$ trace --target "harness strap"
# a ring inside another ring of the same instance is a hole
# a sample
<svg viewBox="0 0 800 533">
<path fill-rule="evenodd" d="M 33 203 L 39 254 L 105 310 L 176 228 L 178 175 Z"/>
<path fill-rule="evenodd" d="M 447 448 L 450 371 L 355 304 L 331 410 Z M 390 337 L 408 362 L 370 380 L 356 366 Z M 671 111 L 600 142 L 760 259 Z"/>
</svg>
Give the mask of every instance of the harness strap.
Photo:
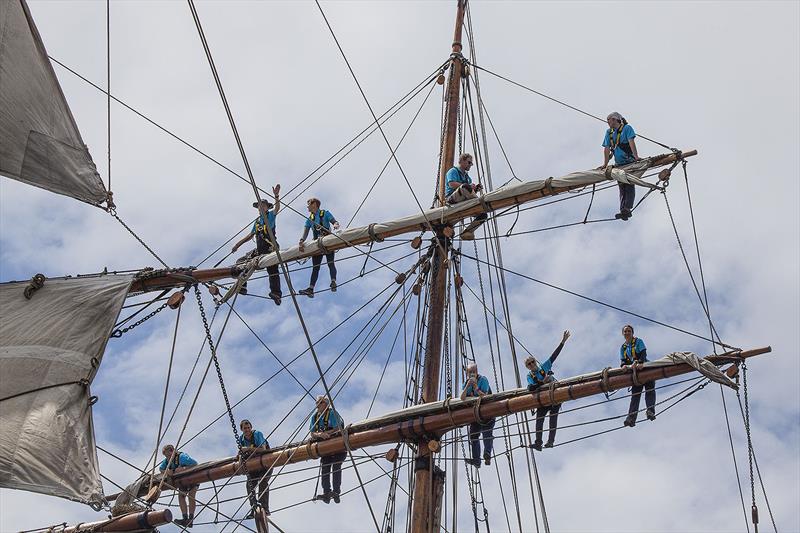
<svg viewBox="0 0 800 533">
<path fill-rule="evenodd" d="M 385 240 L 384 239 L 380 237 L 375 233 L 374 228 L 374 227 L 376 223 L 370 223 L 368 227 L 368 231 L 370 238 L 374 241 L 378 242 L 382 242 Z"/>
<path fill-rule="evenodd" d="M 329 254 L 330 250 L 323 244 L 323 237 L 321 234 L 320 236 L 317 240 L 317 244 L 319 249 L 325 254 Z"/>
</svg>

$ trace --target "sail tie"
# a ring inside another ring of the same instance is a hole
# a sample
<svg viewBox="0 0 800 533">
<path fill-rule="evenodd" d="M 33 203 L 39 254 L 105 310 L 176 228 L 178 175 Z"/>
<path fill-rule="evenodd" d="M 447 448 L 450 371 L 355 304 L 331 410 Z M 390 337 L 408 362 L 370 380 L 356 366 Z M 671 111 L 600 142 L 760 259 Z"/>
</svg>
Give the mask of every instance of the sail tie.
<svg viewBox="0 0 800 533">
<path fill-rule="evenodd" d="M 29 283 L 24 290 L 23 294 L 26 299 L 30 300 L 35 292 L 42 288 L 45 284 L 46 278 L 43 274 L 39 273 L 32 277 Z"/>
<path fill-rule="evenodd" d="M 383 242 L 385 239 L 379 236 L 375 233 L 374 227 L 377 223 L 371 223 L 368 227 L 368 232 L 371 239 L 376 242 Z"/>
</svg>

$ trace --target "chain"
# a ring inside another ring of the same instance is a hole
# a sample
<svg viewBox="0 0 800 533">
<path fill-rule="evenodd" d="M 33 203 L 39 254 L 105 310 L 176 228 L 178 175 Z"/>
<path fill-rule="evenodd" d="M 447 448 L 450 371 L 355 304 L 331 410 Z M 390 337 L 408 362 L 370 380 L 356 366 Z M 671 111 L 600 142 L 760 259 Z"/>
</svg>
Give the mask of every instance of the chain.
<svg viewBox="0 0 800 533">
<path fill-rule="evenodd" d="M 135 238 L 138 242 L 166 268 L 170 268 L 148 245 L 126 224 L 118 215 L 115 208 L 110 208 L 108 212 Z"/>
<path fill-rule="evenodd" d="M 212 337 L 205 310 L 203 305 L 199 288 L 195 284 L 194 289 L 207 339 L 217 374 L 221 389 L 237 446 L 241 451 L 241 445 L 237 427 L 233 415 L 218 359 L 216 353 L 216 349 Z"/>
<path fill-rule="evenodd" d="M 122 328 L 118 328 L 113 331 L 110 336 L 112 338 L 118 338 L 129 331 L 133 329 L 152 318 L 160 312 L 167 307 L 169 302 L 167 301 L 147 315 L 137 321 L 129 326 Z"/>
<path fill-rule="evenodd" d="M 742 370 L 744 395 L 744 418 L 745 428 L 748 446 L 748 452 L 750 479 L 752 503 L 751 511 L 752 515 L 752 519 L 756 533 L 758 533 L 758 511 L 755 499 L 755 490 L 753 464 L 753 450 L 751 436 L 747 377 L 747 368 L 746 363 L 742 362 L 741 366 Z M 737 390 L 737 396 L 739 395 Z"/>
</svg>

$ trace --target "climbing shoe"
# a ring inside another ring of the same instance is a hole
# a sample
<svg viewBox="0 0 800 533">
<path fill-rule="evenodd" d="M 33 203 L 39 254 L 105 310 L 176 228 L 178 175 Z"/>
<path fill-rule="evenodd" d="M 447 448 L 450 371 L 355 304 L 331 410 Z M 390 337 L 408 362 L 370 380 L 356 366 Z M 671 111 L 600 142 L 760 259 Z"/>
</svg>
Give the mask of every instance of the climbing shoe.
<svg viewBox="0 0 800 533">
<path fill-rule="evenodd" d="M 537 441 L 539 440 L 535 441 L 533 445 L 532 444 L 533 449 L 537 450 L 538 451 L 542 451 L 542 441 Z"/>
<path fill-rule="evenodd" d="M 548 442 L 544 444 L 544 448 L 553 448 L 554 444 L 554 442 L 552 441 L 548 441 Z"/>
<path fill-rule="evenodd" d="M 655 410 L 649 410 L 649 408 L 646 412 L 646 417 L 647 415 L 648 420 L 653 421 L 656 419 L 656 415 L 654 411 Z"/>
<path fill-rule="evenodd" d="M 254 518 L 254 513 L 252 509 L 244 518 L 243 520 L 253 520 Z"/>
<path fill-rule="evenodd" d="M 276 292 L 270 292 L 268 296 L 274 301 L 276 305 L 281 305 L 281 294 Z"/>
<path fill-rule="evenodd" d="M 336 504 L 340 503 L 340 494 L 338 491 L 334 491 L 332 494 L 332 498 L 335 504 L 336 502 Z"/>
<path fill-rule="evenodd" d="M 481 464 L 481 463 L 480 459 L 466 459 L 465 462 L 477 468 L 480 468 Z"/>
<path fill-rule="evenodd" d="M 483 454 L 483 457 L 485 465 L 489 466 L 491 463 L 491 454 L 487 452 Z"/>
<path fill-rule="evenodd" d="M 635 418 L 631 416 L 629 416 L 625 418 L 624 422 L 624 426 L 630 427 L 634 427 L 636 422 Z"/>
<path fill-rule="evenodd" d="M 190 526 L 189 525 L 190 521 L 188 517 L 184 517 L 184 518 L 173 520 L 175 521 L 172 522 L 181 527 L 192 527 Z"/>
<path fill-rule="evenodd" d="M 321 497 L 321 498 L 324 503 L 329 504 L 331 499 L 332 493 L 329 491 L 325 491 Z"/>
<path fill-rule="evenodd" d="M 337 283 L 335 279 L 332 279 L 330 283 L 330 288 L 331 292 L 336 292 L 337 288 Z"/>
<path fill-rule="evenodd" d="M 307 287 L 309 288 L 299 290 L 298 293 L 301 295 L 308 296 L 309 298 L 313 298 L 314 296 L 314 288 L 312 287 Z"/>
</svg>

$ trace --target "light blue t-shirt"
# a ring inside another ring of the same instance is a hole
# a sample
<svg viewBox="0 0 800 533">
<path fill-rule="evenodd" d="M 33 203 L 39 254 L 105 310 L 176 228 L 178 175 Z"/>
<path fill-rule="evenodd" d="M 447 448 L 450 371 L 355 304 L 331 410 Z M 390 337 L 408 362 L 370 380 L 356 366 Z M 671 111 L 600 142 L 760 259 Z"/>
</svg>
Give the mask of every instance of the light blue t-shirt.
<svg viewBox="0 0 800 533">
<path fill-rule="evenodd" d="M 624 165 L 635 161 L 633 155 L 627 153 L 625 149 L 630 149 L 628 142 L 636 137 L 634 130 L 630 124 L 626 124 L 621 131 L 617 130 L 613 130 L 614 142 L 619 135 L 619 143 L 612 142 L 611 137 L 612 132 L 611 128 L 607 129 L 602 146 L 610 148 L 615 145 L 613 153 L 616 165 Z"/>
<path fill-rule="evenodd" d="M 448 196 L 453 193 L 455 189 L 450 187 L 450 182 L 456 182 L 468 184 L 473 183 L 470 177 L 466 171 L 462 171 L 459 167 L 452 167 L 447 173 L 445 179 L 445 195 Z"/>
<path fill-rule="evenodd" d="M 311 418 L 310 431 L 315 432 L 313 431 L 319 432 L 343 427 L 344 426 L 342 418 L 335 410 L 329 408 L 320 416 L 319 411 L 314 412 Z"/>
<path fill-rule="evenodd" d="M 251 229 L 251 234 L 262 235 L 265 237 L 267 236 L 265 225 L 264 216 L 260 214 L 258 218 L 254 223 Z M 274 234 L 276 227 L 276 217 L 273 211 L 267 211 L 267 217 L 266 217 L 270 227 Z"/>
<path fill-rule="evenodd" d="M 485 376 L 478 375 L 477 382 L 477 389 L 486 394 L 490 394 L 492 393 L 489 381 Z M 480 396 L 471 383 L 468 387 L 466 390 L 466 396 L 470 397 L 473 396 Z"/>
<path fill-rule="evenodd" d="M 174 470 L 179 467 L 194 466 L 198 465 L 197 461 L 192 458 L 187 454 L 183 452 L 179 452 L 173 459 L 172 463 L 169 466 L 170 470 Z M 167 469 L 168 458 L 165 457 L 162 461 L 158 469 L 163 472 Z"/>
<path fill-rule="evenodd" d="M 552 365 L 553 363 L 552 358 L 549 358 L 537 368 L 541 369 L 541 373 L 537 372 L 535 376 L 533 371 L 527 374 L 527 383 L 530 385 L 538 385 L 544 382 L 547 376 L 547 375 L 551 374 Z M 542 378 L 542 372 L 545 375 Z"/>
<path fill-rule="evenodd" d="M 251 439 L 247 439 L 244 434 L 239 436 L 239 443 L 241 447 L 247 447 L 251 446 L 256 447 L 260 447 L 264 444 L 269 449 L 269 445 L 262 432 L 253 429 Z"/>
<path fill-rule="evenodd" d="M 642 339 L 638 338 L 634 338 L 633 344 L 623 343 L 620 348 L 620 361 L 625 364 L 630 364 L 633 362 L 647 362 L 646 353 L 646 346 Z M 635 348 L 635 354 L 632 353 L 632 348 Z"/>
<path fill-rule="evenodd" d="M 305 228 L 312 229 L 313 233 L 315 239 L 319 237 L 319 228 L 320 226 L 329 231 L 330 231 L 332 223 L 337 221 L 330 211 L 319 209 L 316 214 L 310 215 L 305 221 Z"/>
</svg>

